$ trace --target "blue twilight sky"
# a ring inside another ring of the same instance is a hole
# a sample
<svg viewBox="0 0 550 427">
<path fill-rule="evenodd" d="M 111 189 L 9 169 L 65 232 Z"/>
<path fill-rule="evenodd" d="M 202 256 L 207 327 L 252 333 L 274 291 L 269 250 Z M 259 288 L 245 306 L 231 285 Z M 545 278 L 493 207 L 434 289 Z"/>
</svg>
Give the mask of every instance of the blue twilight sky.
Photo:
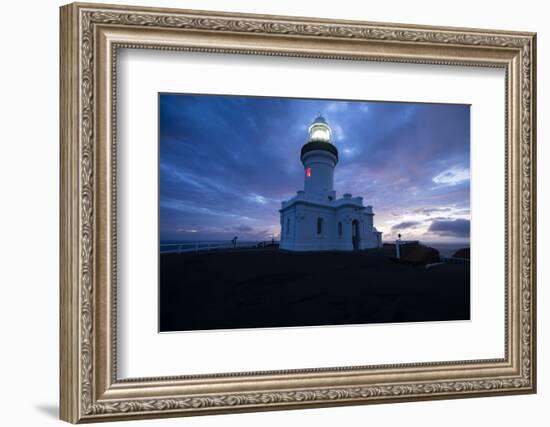
<svg viewBox="0 0 550 427">
<path fill-rule="evenodd" d="M 279 236 L 279 208 L 282 201 L 290 198 L 303 188 L 304 172 L 300 159 L 300 149 L 307 140 L 307 128 L 320 111 L 333 130 L 333 142 L 339 150 L 340 158 L 335 170 L 335 189 L 339 198 L 345 191 L 364 198 L 364 202 L 373 206 L 375 214 L 374 221 L 384 240 L 393 240 L 399 232 L 405 239 L 418 239 L 428 242 L 469 242 L 470 224 L 470 107 L 466 105 L 372 102 L 206 95 L 159 94 L 160 180 L 160 240 L 223 240 L 238 236 L 242 240 L 268 239 Z"/>
</svg>

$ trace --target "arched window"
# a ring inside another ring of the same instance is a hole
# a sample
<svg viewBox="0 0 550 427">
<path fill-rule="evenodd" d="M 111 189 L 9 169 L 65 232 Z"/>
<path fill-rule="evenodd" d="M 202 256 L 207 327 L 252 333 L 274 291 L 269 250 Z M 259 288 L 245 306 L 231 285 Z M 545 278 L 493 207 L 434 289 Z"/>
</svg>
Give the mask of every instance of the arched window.
<svg viewBox="0 0 550 427">
<path fill-rule="evenodd" d="M 339 222 L 338 225 L 338 233 L 339 237 L 342 237 L 343 231 L 343 227 L 341 222 Z"/>
<path fill-rule="evenodd" d="M 319 218 L 321 217 L 317 218 L 317 234 L 322 234 L 323 230 L 323 218 Z"/>
</svg>

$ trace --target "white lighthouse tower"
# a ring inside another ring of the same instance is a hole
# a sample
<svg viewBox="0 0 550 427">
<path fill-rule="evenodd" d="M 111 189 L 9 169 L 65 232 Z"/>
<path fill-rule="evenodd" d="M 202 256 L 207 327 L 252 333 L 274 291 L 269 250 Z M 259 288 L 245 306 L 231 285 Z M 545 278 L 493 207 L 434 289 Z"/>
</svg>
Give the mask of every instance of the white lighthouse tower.
<svg viewBox="0 0 550 427">
<path fill-rule="evenodd" d="M 324 200 L 332 200 L 336 197 L 333 189 L 334 183 L 334 169 L 338 161 L 338 152 L 335 146 L 331 142 L 332 133 L 329 126 L 323 117 L 319 115 L 310 126 L 308 131 L 309 135 L 308 142 L 302 147 L 301 154 L 301 160 L 305 169 L 304 180 L 304 191 L 311 199 Z"/>
<path fill-rule="evenodd" d="M 302 146 L 300 158 L 304 168 L 304 190 L 300 190 L 292 199 L 283 202 L 280 210 L 281 228 L 280 249 L 298 251 L 343 250 L 358 250 L 381 246 L 381 233 L 374 228 L 372 206 L 363 206 L 363 197 L 353 197 L 348 193 L 338 200 L 334 186 L 334 170 L 339 160 L 337 147 L 332 143 L 332 130 L 323 116 L 319 115 L 308 128 L 308 142 Z"/>
</svg>

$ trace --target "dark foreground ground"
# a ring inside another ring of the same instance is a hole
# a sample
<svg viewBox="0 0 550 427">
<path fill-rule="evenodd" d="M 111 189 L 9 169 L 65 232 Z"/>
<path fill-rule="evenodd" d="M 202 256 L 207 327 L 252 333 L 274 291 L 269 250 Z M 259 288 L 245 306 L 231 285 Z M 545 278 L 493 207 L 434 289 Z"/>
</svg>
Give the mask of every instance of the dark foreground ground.
<svg viewBox="0 0 550 427">
<path fill-rule="evenodd" d="M 452 320 L 466 320 L 470 318 L 470 269 L 468 265 L 446 264 L 427 269 L 422 266 L 402 265 L 389 260 L 393 252 L 387 248 L 351 253 L 334 252 L 294 253 L 281 251 L 275 248 L 179 254 L 162 254 L 160 258 L 160 331 L 170 331 L 296 326 Z"/>
</svg>

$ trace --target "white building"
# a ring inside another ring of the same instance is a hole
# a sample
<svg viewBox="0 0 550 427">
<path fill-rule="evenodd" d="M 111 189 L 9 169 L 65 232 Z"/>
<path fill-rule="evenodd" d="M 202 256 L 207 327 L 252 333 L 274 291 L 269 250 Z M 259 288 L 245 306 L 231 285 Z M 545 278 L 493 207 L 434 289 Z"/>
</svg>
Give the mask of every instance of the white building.
<svg viewBox="0 0 550 427">
<path fill-rule="evenodd" d="M 363 197 L 354 197 L 347 193 L 338 199 L 333 187 L 334 169 L 338 161 L 338 151 L 331 141 L 331 129 L 323 117 L 319 115 L 309 127 L 309 141 L 301 148 L 301 158 L 304 168 L 304 190 L 300 190 L 292 199 L 283 202 L 280 211 L 281 227 L 280 248 L 293 251 L 339 250 L 348 251 L 377 247 L 381 247 L 381 234 L 373 225 L 373 206 L 363 206 Z"/>
</svg>

